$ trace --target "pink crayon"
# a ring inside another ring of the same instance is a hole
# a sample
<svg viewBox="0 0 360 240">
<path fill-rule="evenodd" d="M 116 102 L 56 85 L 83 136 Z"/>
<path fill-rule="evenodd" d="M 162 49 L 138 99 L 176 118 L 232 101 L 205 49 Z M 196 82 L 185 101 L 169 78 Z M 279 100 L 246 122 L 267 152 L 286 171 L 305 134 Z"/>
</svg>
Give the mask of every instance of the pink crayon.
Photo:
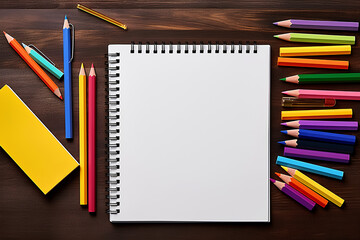
<svg viewBox="0 0 360 240">
<path fill-rule="evenodd" d="M 299 98 L 314 99 L 327 99 L 346 100 L 360 100 L 360 92 L 358 91 L 341 91 L 321 90 L 300 89 L 285 91 L 281 93 L 291 96 Z"/>
</svg>

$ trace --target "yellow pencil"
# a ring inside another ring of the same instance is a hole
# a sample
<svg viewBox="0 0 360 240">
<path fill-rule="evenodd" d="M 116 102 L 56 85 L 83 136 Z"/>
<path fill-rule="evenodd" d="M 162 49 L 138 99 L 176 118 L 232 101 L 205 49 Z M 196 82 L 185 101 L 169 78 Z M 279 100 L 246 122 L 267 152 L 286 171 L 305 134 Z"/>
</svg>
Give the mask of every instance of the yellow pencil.
<svg viewBox="0 0 360 240">
<path fill-rule="evenodd" d="M 339 207 L 343 206 L 344 200 L 345 199 L 343 199 L 327 189 L 321 185 L 305 175 L 298 170 L 282 166 L 281 166 L 284 170 L 288 172 L 290 175 L 303 184 L 319 194 L 325 198 L 332 202 Z"/>
<path fill-rule="evenodd" d="M 101 19 L 119 27 L 125 30 L 127 30 L 127 26 L 124 24 L 112 18 L 108 17 L 101 13 L 91 9 L 83 5 L 79 4 L 77 6 L 78 9 L 90 14 Z"/>
<path fill-rule="evenodd" d="M 351 53 L 351 45 L 335 45 L 333 46 L 321 46 L 301 47 L 281 47 L 280 50 L 280 56 L 310 56 L 331 55 L 350 55 Z"/>
<path fill-rule="evenodd" d="M 79 147 L 80 169 L 80 205 L 87 205 L 87 109 L 87 103 L 86 105 L 87 99 L 86 95 L 87 90 L 86 85 L 86 76 L 83 64 L 82 63 L 79 75 Z"/>
<path fill-rule="evenodd" d="M 310 119 L 317 119 L 348 118 L 352 118 L 352 109 L 327 109 L 325 110 L 303 110 L 283 111 L 281 113 L 281 120 L 291 120 Z"/>
</svg>

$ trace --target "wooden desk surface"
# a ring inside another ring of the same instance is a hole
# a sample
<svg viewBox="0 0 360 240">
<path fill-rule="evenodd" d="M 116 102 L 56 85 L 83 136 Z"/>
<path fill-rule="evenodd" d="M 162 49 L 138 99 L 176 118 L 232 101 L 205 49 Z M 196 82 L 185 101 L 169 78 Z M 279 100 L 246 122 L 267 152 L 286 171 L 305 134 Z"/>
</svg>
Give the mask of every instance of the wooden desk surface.
<svg viewBox="0 0 360 240">
<path fill-rule="evenodd" d="M 359 151 L 353 156 L 350 165 L 332 164 L 322 164 L 346 171 L 344 180 L 340 181 L 313 175 L 311 176 L 347 200 L 341 209 L 330 203 L 327 209 L 317 207 L 314 212 L 309 212 L 271 185 L 271 223 L 205 223 L 191 224 L 185 223 L 153 224 L 111 224 L 105 211 L 105 132 L 104 54 L 107 50 L 107 45 L 112 43 L 149 42 L 236 41 L 257 40 L 258 44 L 272 44 L 271 109 L 271 176 L 275 170 L 282 172 L 281 168 L 275 165 L 276 156 L 282 154 L 282 147 L 275 142 L 287 138 L 280 133 L 281 91 L 298 87 L 280 82 L 279 78 L 300 73 L 327 73 L 339 71 L 276 67 L 279 46 L 299 46 L 300 44 L 287 43 L 273 38 L 274 34 L 290 32 L 288 29 L 273 26 L 272 22 L 291 18 L 359 21 L 360 2 L 352 1 L 332 1 L 308 0 L 295 3 L 279 0 L 238 1 L 198 0 L 170 1 L 151 0 L 115 1 L 87 1 L 83 3 L 127 24 L 130 29 L 126 32 L 76 9 L 77 2 L 73 0 L 64 1 L 56 0 L 20 1 L 2 0 L 0 6 L 0 29 L 6 31 L 20 42 L 34 44 L 46 54 L 62 69 L 62 27 L 65 13 L 76 30 L 75 57 L 72 66 L 73 71 L 74 139 L 71 143 L 64 138 L 64 105 L 49 90 L 13 50 L 7 43 L 4 37 L 0 40 L 0 85 L 9 84 L 13 89 L 74 156 L 78 160 L 78 83 L 77 78 L 80 65 L 83 61 L 87 71 L 93 61 L 98 75 L 97 108 L 97 215 L 89 215 L 86 208 L 79 207 L 79 170 L 75 171 L 47 196 L 43 195 L 16 165 L 4 151 L 0 149 L 0 239 L 7 239 L 152 239 L 301 239 L 359 239 L 360 203 L 360 174 Z M 360 72 L 359 48 L 357 43 L 351 56 L 328 57 L 332 59 L 350 60 L 351 71 Z M 338 108 L 352 107 L 355 114 L 354 119 L 359 121 L 360 107 L 358 102 L 342 102 L 337 103 Z M 360 85 L 323 85 L 322 88 L 345 90 L 360 90 Z M 55 81 L 63 92 L 63 81 Z"/>
</svg>

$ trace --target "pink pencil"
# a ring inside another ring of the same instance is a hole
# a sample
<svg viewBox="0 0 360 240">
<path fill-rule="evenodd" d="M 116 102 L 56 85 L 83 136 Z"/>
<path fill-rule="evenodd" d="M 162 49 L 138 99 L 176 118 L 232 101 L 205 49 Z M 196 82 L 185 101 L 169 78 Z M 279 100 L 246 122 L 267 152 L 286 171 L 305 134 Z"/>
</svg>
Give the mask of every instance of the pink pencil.
<svg viewBox="0 0 360 240">
<path fill-rule="evenodd" d="M 281 92 L 284 94 L 300 98 L 322 99 L 326 99 L 331 98 L 329 99 L 349 100 L 360 100 L 360 92 L 350 91 L 338 91 L 318 90 L 314 90 L 296 89 L 298 90 L 293 90 Z"/>
<path fill-rule="evenodd" d="M 96 175 L 95 153 L 96 143 L 96 113 L 96 77 L 95 70 L 93 64 L 92 64 L 89 75 L 88 80 L 88 212 L 95 212 L 96 206 L 96 183 L 95 179 Z"/>
</svg>

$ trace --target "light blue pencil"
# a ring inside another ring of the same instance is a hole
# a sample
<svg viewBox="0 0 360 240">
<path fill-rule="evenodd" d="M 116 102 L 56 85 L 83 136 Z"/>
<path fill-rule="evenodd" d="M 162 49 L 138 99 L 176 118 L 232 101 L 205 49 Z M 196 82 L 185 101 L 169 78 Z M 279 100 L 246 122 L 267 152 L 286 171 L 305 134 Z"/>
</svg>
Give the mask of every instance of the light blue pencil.
<svg viewBox="0 0 360 240">
<path fill-rule="evenodd" d="M 311 164 L 309 163 L 296 160 L 280 156 L 278 156 L 276 162 L 276 164 L 288 167 L 298 169 L 296 170 L 301 170 L 321 175 L 337 179 L 342 180 L 344 173 L 343 171 L 338 170 L 321 166 L 315 164 Z"/>
<path fill-rule="evenodd" d="M 64 70 L 64 94 L 65 116 L 65 138 L 68 139 L 72 139 L 73 137 L 73 122 L 72 113 L 72 93 L 71 70 L 71 38 L 69 22 L 68 21 L 67 16 L 65 16 L 65 18 L 63 28 L 63 48 Z"/>
<path fill-rule="evenodd" d="M 57 78 L 59 79 L 63 76 L 63 72 L 62 72 L 46 59 L 43 57 L 32 48 L 23 43 L 22 44 L 24 48 L 33 60 L 36 62 Z"/>
</svg>

